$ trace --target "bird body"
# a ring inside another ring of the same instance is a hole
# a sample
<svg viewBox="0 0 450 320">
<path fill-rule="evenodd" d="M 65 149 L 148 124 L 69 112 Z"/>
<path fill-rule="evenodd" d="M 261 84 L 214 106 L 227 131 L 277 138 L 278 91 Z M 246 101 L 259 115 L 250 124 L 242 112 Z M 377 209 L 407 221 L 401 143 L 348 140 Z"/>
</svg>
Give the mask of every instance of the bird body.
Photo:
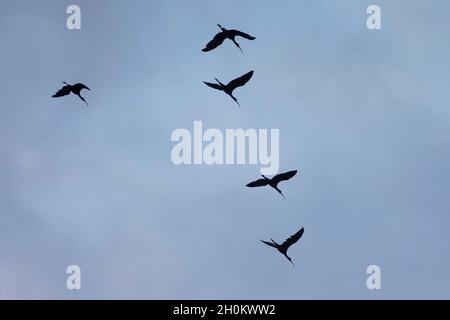
<svg viewBox="0 0 450 320">
<path fill-rule="evenodd" d="M 218 26 L 221 30 L 222 31 L 217 34 L 216 34 L 212 40 L 201 50 L 204 52 L 208 52 L 213 50 L 219 46 L 225 41 L 223 40 L 230 39 L 240 50 L 242 54 L 243 52 L 239 44 L 236 40 L 235 38 L 238 36 L 242 37 L 249 40 L 255 40 L 256 38 L 246 33 L 242 32 L 241 31 L 232 29 L 230 30 L 223 28 L 219 23 Z"/>
<path fill-rule="evenodd" d="M 76 95 L 89 106 L 85 99 L 82 97 L 80 93 L 82 89 L 90 90 L 87 86 L 81 83 L 76 83 L 78 84 L 71 85 L 66 82 L 62 82 L 66 85 L 51 97 L 55 98 L 62 97 L 68 95 L 72 93 Z"/>
<path fill-rule="evenodd" d="M 247 187 L 256 187 L 269 186 L 273 188 L 285 198 L 282 192 L 278 187 L 278 184 L 282 181 L 286 181 L 290 179 L 296 175 L 297 174 L 297 170 L 293 170 L 295 171 L 290 171 L 285 173 L 279 174 L 275 176 L 270 179 L 263 175 L 262 174 L 263 179 L 259 179 L 248 184 L 247 183 Z"/>
<path fill-rule="evenodd" d="M 280 244 L 276 243 L 272 238 L 271 242 L 260 240 L 262 242 L 267 245 L 277 249 L 281 254 L 283 254 L 294 266 L 294 263 L 287 253 L 289 248 L 294 244 L 302 237 L 304 232 L 304 228 L 302 228 L 296 233 L 290 237 L 280 245 Z"/>
<path fill-rule="evenodd" d="M 236 88 L 243 86 L 251 79 L 254 73 L 254 71 L 252 70 L 242 76 L 231 81 L 227 84 L 226 85 L 221 82 L 217 79 L 214 79 L 218 82 L 216 83 L 218 84 L 214 83 L 205 82 L 203 83 L 210 87 L 220 91 L 224 91 L 227 94 L 240 106 L 240 105 L 236 97 L 234 97 L 233 92 Z"/>
</svg>

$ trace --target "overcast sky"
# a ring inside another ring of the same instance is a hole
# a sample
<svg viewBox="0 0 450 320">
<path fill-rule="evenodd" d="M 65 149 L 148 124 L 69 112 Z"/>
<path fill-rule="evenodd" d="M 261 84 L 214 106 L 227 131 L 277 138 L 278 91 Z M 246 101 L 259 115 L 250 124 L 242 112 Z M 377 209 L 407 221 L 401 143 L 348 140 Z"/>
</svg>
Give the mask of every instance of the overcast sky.
<svg viewBox="0 0 450 320">
<path fill-rule="evenodd" d="M 356 0 L 228 1 L 131 1 L 107 0 L 85 1 L 0 1 L 0 298 L 245 299 L 333 299 L 450 298 L 450 89 L 450 61 L 449 22 L 450 1 L 434 0 L 432 5 L 425 0 L 369 1 Z M 193 129 L 194 120 L 202 120 L 204 128 L 280 128 L 280 171 L 298 169 L 300 174 L 282 185 L 286 200 L 269 188 L 251 189 L 244 185 L 259 177 L 259 166 L 175 166 L 170 159 L 172 131 L 179 128 Z M 255 35 L 256 41 L 240 40 L 244 56 L 229 42 L 207 55 L 200 50 L 218 30 L 217 23 Z M 239 110 L 230 98 L 201 84 L 216 77 L 226 82 L 251 70 L 256 72 L 246 87 L 235 91 L 243 107 Z M 304 226 L 303 239 L 289 251 L 297 267 L 293 268 L 282 255 L 257 240 L 273 238 L 280 242 Z M 74 95 L 54 100 L 50 97 L 62 86 L 61 81 L 82 82 L 93 90 L 84 92 L 89 109 Z M 66 6 L 76 3 L 82 9 L 82 30 L 73 32 L 66 28 Z M 382 30 L 369 31 L 366 26 L 366 7 L 375 3 L 382 9 Z M 73 264 L 81 266 L 82 291 L 66 290 L 66 266 Z M 382 290 L 369 291 L 366 287 L 366 266 L 378 264 L 382 271 Z"/>
</svg>

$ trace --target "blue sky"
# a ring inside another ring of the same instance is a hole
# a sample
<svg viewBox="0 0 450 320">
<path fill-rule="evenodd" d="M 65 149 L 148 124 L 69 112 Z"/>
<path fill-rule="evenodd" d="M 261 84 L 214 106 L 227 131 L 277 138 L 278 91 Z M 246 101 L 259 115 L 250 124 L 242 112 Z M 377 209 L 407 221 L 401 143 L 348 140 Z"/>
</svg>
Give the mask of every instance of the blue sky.
<svg viewBox="0 0 450 320">
<path fill-rule="evenodd" d="M 449 168 L 450 152 L 450 80 L 449 1 L 377 1 L 227 1 L 227 5 L 218 1 L 75 1 L 82 9 L 82 31 L 68 31 L 65 10 L 73 1 L 17 1 L 0 2 L 0 89 L 1 94 L 0 115 L 0 298 L 124 299 L 337 299 L 450 298 Z M 282 186 L 286 201 L 270 189 L 250 190 L 244 185 L 259 175 L 259 166 L 174 166 L 170 159 L 172 130 L 192 127 L 194 120 L 202 120 L 205 128 L 280 128 L 280 171 L 299 169 L 300 175 Z M 207 55 L 199 51 L 217 31 L 216 23 L 255 35 L 256 41 L 241 41 L 244 56 L 229 42 Z M 253 80 L 237 93 L 243 109 L 238 109 L 229 98 L 204 86 L 201 81 L 228 80 L 255 69 Z M 289 251 L 297 267 L 257 240 L 272 238 L 280 241 L 305 226 L 304 238 Z M 92 108 L 88 109 L 74 96 L 52 100 L 51 96 L 63 82 L 83 82 L 93 90 L 84 94 Z M 65 268 L 72 263 L 82 267 L 82 291 L 67 291 Z M 382 30 L 370 31 L 366 28 L 366 7 L 377 3 L 382 9 Z M 382 269 L 382 291 L 366 290 L 366 268 L 375 263 Z"/>
</svg>

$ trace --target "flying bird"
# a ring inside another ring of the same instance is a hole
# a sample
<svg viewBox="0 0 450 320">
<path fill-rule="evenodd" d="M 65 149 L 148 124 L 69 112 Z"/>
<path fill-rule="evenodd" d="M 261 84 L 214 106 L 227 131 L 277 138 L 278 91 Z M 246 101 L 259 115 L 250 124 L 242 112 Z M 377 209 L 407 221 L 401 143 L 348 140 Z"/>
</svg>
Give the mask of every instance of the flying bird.
<svg viewBox="0 0 450 320">
<path fill-rule="evenodd" d="M 78 96 L 82 101 L 86 103 L 87 106 L 89 106 L 85 99 L 80 95 L 81 90 L 84 89 L 90 90 L 87 86 L 81 83 L 78 83 L 74 85 L 71 85 L 66 82 L 62 82 L 66 85 L 51 97 L 54 97 L 52 98 L 62 97 L 68 95 L 72 93 Z"/>
<path fill-rule="evenodd" d="M 284 173 L 276 175 L 270 179 L 263 175 L 262 174 L 263 179 L 259 179 L 250 183 L 245 186 L 250 187 L 260 187 L 269 185 L 269 186 L 273 188 L 285 198 L 281 190 L 279 189 L 278 188 L 278 184 L 282 181 L 286 181 L 290 179 L 296 175 L 297 174 L 297 170 L 293 170 L 295 171 L 291 171 Z"/>
<path fill-rule="evenodd" d="M 252 77 L 255 71 L 251 71 L 240 77 L 233 80 L 226 85 L 222 83 L 216 78 L 215 79 L 218 83 L 218 84 L 206 82 L 203 83 L 206 84 L 206 85 L 217 90 L 223 91 L 231 97 L 238 105 L 240 108 L 240 105 L 238 101 L 233 95 L 233 91 L 237 88 L 245 85 Z"/>
<path fill-rule="evenodd" d="M 222 30 L 217 34 L 216 34 L 212 40 L 208 43 L 202 51 L 205 52 L 211 51 L 219 46 L 223 43 L 225 39 L 230 39 L 240 50 L 242 54 L 243 52 L 239 44 L 235 39 L 238 36 L 242 37 L 249 40 L 255 40 L 256 38 L 246 33 L 234 29 L 228 30 L 224 28 L 219 24 L 218 23 L 218 27 Z"/>
<path fill-rule="evenodd" d="M 267 245 L 277 249 L 280 253 L 284 255 L 293 265 L 295 265 L 291 258 L 287 255 L 287 252 L 290 247 L 291 246 L 297 242 L 302 236 L 304 232 L 304 228 L 300 229 L 297 233 L 293 235 L 281 244 L 281 245 L 277 243 L 272 239 L 271 238 L 271 242 L 260 240 L 262 242 Z"/>
</svg>

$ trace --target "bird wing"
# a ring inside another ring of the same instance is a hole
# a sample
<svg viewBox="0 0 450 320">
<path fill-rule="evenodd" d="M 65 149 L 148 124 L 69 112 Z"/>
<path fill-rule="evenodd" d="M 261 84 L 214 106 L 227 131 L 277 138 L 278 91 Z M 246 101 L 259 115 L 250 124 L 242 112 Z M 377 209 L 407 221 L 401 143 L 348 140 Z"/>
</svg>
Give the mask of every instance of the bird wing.
<svg viewBox="0 0 450 320">
<path fill-rule="evenodd" d="M 269 180 L 263 179 L 259 179 L 257 180 L 252 182 L 246 185 L 248 187 L 258 187 L 265 186 L 269 184 Z"/>
<path fill-rule="evenodd" d="M 292 245 L 296 243 L 302 236 L 304 232 L 304 228 L 303 228 L 297 232 L 297 233 L 293 235 L 284 242 L 281 246 L 283 249 L 287 251 L 288 248 Z"/>
<path fill-rule="evenodd" d="M 202 49 L 203 52 L 207 52 L 212 50 L 216 48 L 222 44 L 226 38 L 225 34 L 223 32 L 219 32 L 221 33 L 216 34 L 213 39 L 209 42 L 207 44 L 204 49 Z"/>
<path fill-rule="evenodd" d="M 79 92 L 83 89 L 91 90 L 87 87 L 87 86 L 81 83 L 78 83 L 72 86 L 73 91 L 77 91 Z"/>
<path fill-rule="evenodd" d="M 71 87 L 70 85 L 66 85 L 57 92 L 52 96 L 53 98 L 65 96 L 70 94 L 71 92 Z"/>
<path fill-rule="evenodd" d="M 297 174 L 297 170 L 293 170 L 295 171 L 290 171 L 285 173 L 279 174 L 273 177 L 272 180 L 274 183 L 278 184 L 279 182 L 288 180 L 295 176 Z"/>
<path fill-rule="evenodd" d="M 255 40 L 256 38 L 248 34 L 238 30 L 230 30 L 230 34 L 231 33 L 235 36 L 239 36 L 249 40 Z"/>
<path fill-rule="evenodd" d="M 231 90 L 232 91 L 238 87 L 243 86 L 252 78 L 254 72 L 253 70 L 240 77 L 233 80 L 229 83 L 227 85 Z"/>
<path fill-rule="evenodd" d="M 261 240 L 260 239 L 261 242 L 269 246 L 276 248 L 276 247 L 273 243 Z"/>
<path fill-rule="evenodd" d="M 219 90 L 221 90 L 221 86 L 220 85 L 215 83 L 203 82 L 203 83 L 212 88 Z"/>
</svg>

